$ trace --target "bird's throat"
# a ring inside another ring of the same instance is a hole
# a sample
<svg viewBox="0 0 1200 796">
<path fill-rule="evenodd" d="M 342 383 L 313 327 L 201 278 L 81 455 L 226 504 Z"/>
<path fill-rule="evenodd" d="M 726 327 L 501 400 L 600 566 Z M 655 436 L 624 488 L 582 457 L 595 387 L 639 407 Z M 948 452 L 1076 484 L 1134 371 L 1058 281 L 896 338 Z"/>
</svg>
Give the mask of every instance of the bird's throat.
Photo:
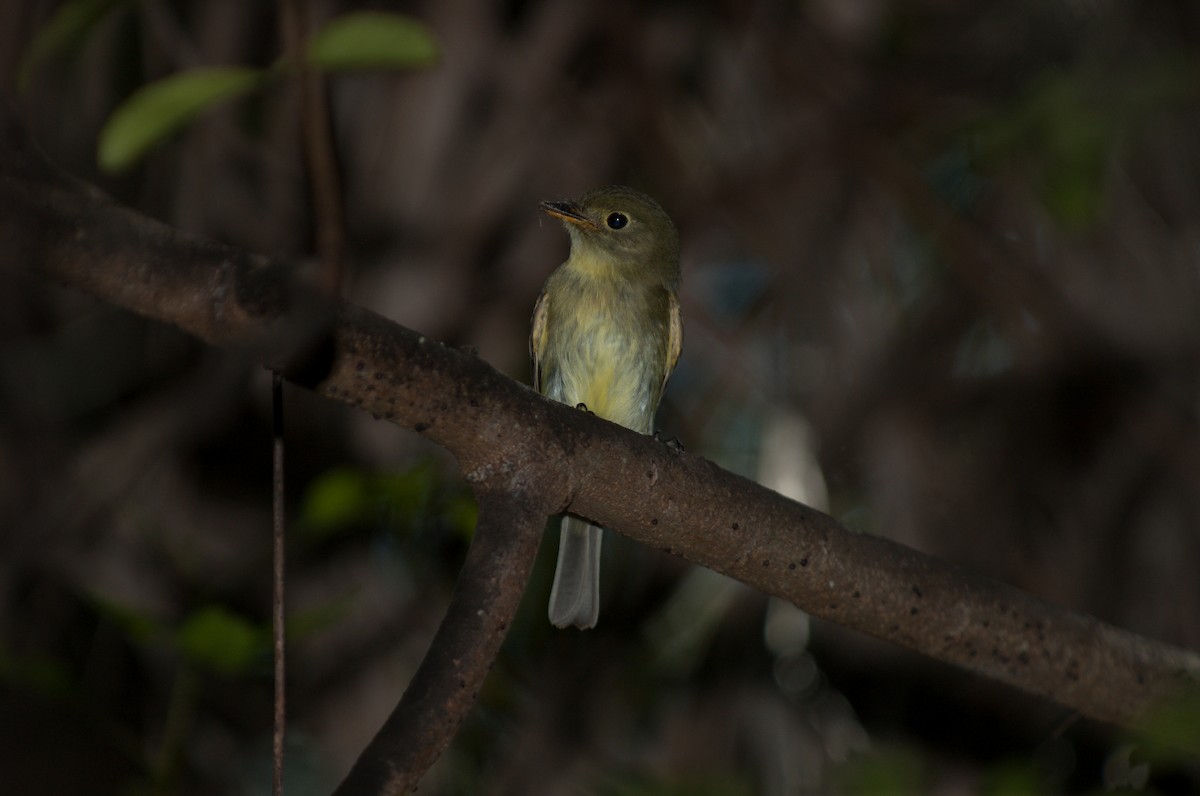
<svg viewBox="0 0 1200 796">
<path fill-rule="evenodd" d="M 626 268 L 622 268 L 621 263 L 591 247 L 576 246 L 573 247 L 565 266 L 570 270 L 581 276 L 597 279 L 614 281 L 627 278 Z"/>
</svg>

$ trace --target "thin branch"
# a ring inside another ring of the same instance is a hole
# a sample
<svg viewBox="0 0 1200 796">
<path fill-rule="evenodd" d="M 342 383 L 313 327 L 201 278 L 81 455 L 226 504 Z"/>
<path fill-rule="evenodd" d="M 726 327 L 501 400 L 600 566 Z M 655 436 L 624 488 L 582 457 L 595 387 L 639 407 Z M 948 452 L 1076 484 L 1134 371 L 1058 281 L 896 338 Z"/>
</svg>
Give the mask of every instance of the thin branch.
<svg viewBox="0 0 1200 796">
<path fill-rule="evenodd" d="M 335 796 L 358 794 L 404 794 L 413 791 L 421 777 L 447 747 L 475 701 L 517 611 L 533 567 L 546 519 L 544 508 L 526 495 L 485 489 L 478 492 L 479 517 L 475 533 L 446 614 L 427 653 L 396 708 L 336 791 Z"/>
<path fill-rule="evenodd" d="M 322 321 L 317 345 L 305 345 L 308 356 L 284 375 L 305 386 L 422 434 L 453 452 L 475 490 L 526 495 L 543 514 L 569 509 L 647 544 L 721 572 L 823 617 L 1048 698 L 1095 719 L 1130 725 L 1154 701 L 1200 685 L 1200 655 L 1133 635 L 884 539 L 851 532 L 831 518 L 696 457 L 677 454 L 654 440 L 544 399 L 470 355 L 450 349 L 366 310 L 342 301 Z M 246 253 L 170 229 L 107 200 L 52 170 L 32 147 L 11 114 L 0 110 L 0 264 L 42 272 L 149 317 L 176 325 L 214 344 L 247 345 L 271 361 L 293 355 L 297 347 L 287 321 L 321 306 L 287 271 Z"/>
<path fill-rule="evenodd" d="M 335 160 L 323 78 L 309 64 L 304 54 L 308 31 L 307 0 L 279 0 L 282 35 L 286 53 L 293 70 L 292 86 L 297 95 L 303 140 L 311 186 L 314 222 L 317 230 L 317 244 L 324 292 L 332 298 L 340 295 L 344 279 L 344 226 L 341 188 Z M 273 631 L 275 672 L 272 793 L 276 796 L 283 795 L 284 744 L 286 721 L 285 694 L 285 555 L 283 430 L 282 423 L 283 404 L 281 375 L 276 369 L 272 381 L 274 431 L 273 492 Z"/>
<path fill-rule="evenodd" d="M 308 0 L 279 0 L 280 17 L 286 55 L 293 70 L 292 86 L 298 98 L 303 150 L 305 154 L 316 234 L 316 246 L 321 268 L 320 286 L 330 297 L 340 295 L 345 279 L 344 248 L 345 226 L 341 184 L 333 141 L 325 80 L 308 62 L 305 51 L 309 28 Z"/>
<path fill-rule="evenodd" d="M 273 521 L 273 573 L 272 626 L 274 673 L 274 706 L 272 746 L 273 754 L 273 769 L 272 790 L 273 796 L 283 796 L 284 747 L 286 723 L 285 596 L 285 534 L 283 400 L 282 376 L 276 370 L 272 375 L 273 461 L 272 471 Z"/>
</svg>

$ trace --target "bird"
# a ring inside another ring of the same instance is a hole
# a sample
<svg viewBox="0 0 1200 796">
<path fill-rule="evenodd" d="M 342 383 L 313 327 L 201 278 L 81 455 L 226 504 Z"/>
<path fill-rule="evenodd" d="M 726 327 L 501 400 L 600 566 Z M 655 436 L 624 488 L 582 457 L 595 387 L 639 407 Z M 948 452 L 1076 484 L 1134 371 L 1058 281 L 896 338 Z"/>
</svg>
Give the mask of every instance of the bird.
<svg viewBox="0 0 1200 796">
<path fill-rule="evenodd" d="M 617 185 L 595 189 L 574 200 L 540 202 L 541 211 L 560 221 L 570 236 L 570 256 L 549 276 L 534 306 L 529 344 L 534 388 L 546 397 L 581 409 L 644 434 L 652 434 L 655 413 L 682 350 L 683 329 L 678 296 L 681 276 L 679 234 L 669 216 L 653 198 L 635 189 Z M 594 628 L 599 616 L 599 575 L 603 528 L 568 513 L 562 519 L 557 564 L 548 607 L 549 621 L 557 627 Z"/>
</svg>

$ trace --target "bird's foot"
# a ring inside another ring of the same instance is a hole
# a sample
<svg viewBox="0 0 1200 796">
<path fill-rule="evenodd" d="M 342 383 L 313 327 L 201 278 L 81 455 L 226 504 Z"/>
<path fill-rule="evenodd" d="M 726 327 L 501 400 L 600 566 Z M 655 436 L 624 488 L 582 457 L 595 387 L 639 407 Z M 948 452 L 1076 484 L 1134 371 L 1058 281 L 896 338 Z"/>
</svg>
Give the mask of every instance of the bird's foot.
<svg viewBox="0 0 1200 796">
<path fill-rule="evenodd" d="M 685 452 L 685 448 L 681 441 L 676 437 L 664 437 L 661 432 L 656 430 L 653 434 L 654 440 L 664 444 L 675 453 L 680 454 Z"/>
</svg>

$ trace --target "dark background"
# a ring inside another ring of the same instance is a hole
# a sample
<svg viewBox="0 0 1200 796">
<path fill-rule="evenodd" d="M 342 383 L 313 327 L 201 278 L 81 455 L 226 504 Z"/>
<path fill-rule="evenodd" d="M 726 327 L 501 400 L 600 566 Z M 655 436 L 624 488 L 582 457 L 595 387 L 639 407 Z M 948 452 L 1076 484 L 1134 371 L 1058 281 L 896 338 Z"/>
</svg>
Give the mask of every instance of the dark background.
<svg viewBox="0 0 1200 796">
<path fill-rule="evenodd" d="M 575 3 L 432 0 L 422 3 L 314 3 L 317 22 L 363 7 L 406 12 L 430 25 L 443 54 L 428 70 L 335 77 L 328 85 L 348 223 L 349 298 L 439 341 L 474 346 L 489 363 L 526 382 L 528 317 L 541 282 L 566 254 L 566 237 L 536 204 L 618 181 L 655 195 L 683 234 L 685 348 L 658 422 L 692 451 L 826 509 L 849 526 L 895 539 L 1154 639 L 1200 649 L 1200 4 L 1087 0 Z M 0 272 L 0 782 L 7 793 L 267 793 L 270 779 L 270 379 L 258 366 L 73 292 L 18 274 Z M 609 534 L 600 627 L 587 633 L 553 631 L 544 619 L 556 534 L 549 535 L 519 620 L 467 726 L 420 788 L 438 794 L 1074 793 L 1124 787 L 1166 793 L 1200 790 L 1197 759 L 1156 755 L 1139 738 L 772 603 L 749 589 Z M 421 439 L 345 407 L 287 390 L 291 648 L 288 793 L 328 793 L 394 705 L 440 619 L 473 525 L 474 505 L 450 458 Z M 268 65 L 281 53 L 275 4 L 237 0 L 118 3 L 63 55 L 43 62 L 18 94 L 20 55 L 60 3 L 2 0 L 0 79 L 42 147 L 63 167 L 166 223 L 268 254 L 305 259 L 314 231 L 293 96 L 281 87 L 215 109 L 124 175 L 98 173 L 95 141 L 107 115 L 143 83 L 198 65 Z"/>
</svg>

